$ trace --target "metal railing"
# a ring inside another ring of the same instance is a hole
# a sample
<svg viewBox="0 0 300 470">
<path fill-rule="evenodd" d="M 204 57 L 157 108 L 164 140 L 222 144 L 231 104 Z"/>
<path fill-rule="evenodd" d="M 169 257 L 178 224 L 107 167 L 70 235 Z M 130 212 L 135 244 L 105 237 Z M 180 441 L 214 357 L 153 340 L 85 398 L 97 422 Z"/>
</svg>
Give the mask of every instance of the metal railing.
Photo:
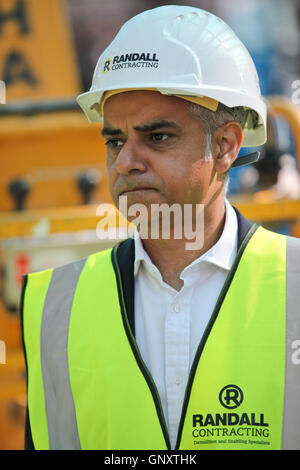
<svg viewBox="0 0 300 470">
<path fill-rule="evenodd" d="M 55 100 L 32 101 L 20 101 L 12 103 L 6 104 L 0 106 L 0 116 L 13 116 L 17 115 L 30 116 L 42 113 L 61 112 L 65 111 L 69 111 L 80 110 L 80 108 L 74 97 L 73 99 Z"/>
</svg>

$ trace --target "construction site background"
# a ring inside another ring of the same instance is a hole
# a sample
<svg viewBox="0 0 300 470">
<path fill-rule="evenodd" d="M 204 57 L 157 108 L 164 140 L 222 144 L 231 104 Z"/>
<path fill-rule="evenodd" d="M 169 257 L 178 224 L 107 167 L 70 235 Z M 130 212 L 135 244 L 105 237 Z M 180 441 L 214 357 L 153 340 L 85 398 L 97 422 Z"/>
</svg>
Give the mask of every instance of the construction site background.
<svg viewBox="0 0 300 470">
<path fill-rule="evenodd" d="M 99 56 L 111 41 L 125 21 L 144 10 L 167 4 L 186 5 L 202 8 L 221 17 L 230 25 L 247 47 L 255 62 L 260 80 L 262 93 L 268 103 L 268 142 L 259 149 L 262 158 L 256 165 L 231 170 L 228 198 L 246 217 L 278 232 L 300 237 L 300 0 L 193 0 L 187 1 L 123 0 L 0 0 L 0 450 L 24 449 L 24 422 L 26 403 L 26 378 L 19 319 L 19 305 L 22 276 L 27 273 L 58 266 L 111 246 L 119 240 L 102 241 L 97 237 L 96 228 L 101 216 L 96 212 L 99 203 L 111 203 L 105 171 L 105 148 L 98 124 L 89 124 L 75 101 L 77 94 L 89 90 L 95 65 Z M 125 227 L 127 222 L 120 218 L 117 223 Z"/>
</svg>

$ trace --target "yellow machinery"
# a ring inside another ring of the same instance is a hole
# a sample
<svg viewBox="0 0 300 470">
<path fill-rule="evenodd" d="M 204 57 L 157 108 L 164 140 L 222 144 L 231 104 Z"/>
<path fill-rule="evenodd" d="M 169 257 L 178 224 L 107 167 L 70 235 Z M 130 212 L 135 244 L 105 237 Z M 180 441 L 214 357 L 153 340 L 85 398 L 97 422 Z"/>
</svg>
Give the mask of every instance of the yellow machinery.
<svg viewBox="0 0 300 470">
<path fill-rule="evenodd" d="M 0 357 L 0 449 L 22 449 L 24 440 L 24 414 L 26 402 L 25 370 L 21 342 L 18 314 L 18 306 L 22 274 L 58 265 L 103 249 L 116 241 L 102 242 L 96 237 L 96 228 L 100 218 L 96 213 L 99 203 L 110 202 L 107 180 L 105 173 L 105 148 L 101 138 L 99 125 L 89 124 L 73 98 L 81 91 L 75 55 L 72 45 L 70 29 L 62 0 L 0 0 L 0 80 L 5 81 L 7 105 L 2 106 L 0 101 Z M 289 221 L 292 225 L 292 234 L 300 236 L 300 200 L 253 202 L 252 198 L 235 197 L 234 203 L 247 218 L 260 222 Z M 298 108 L 280 96 L 269 99 L 273 110 L 287 119 L 295 136 L 298 161 L 300 168 L 300 120 Z M 120 219 L 119 224 L 126 226 L 126 221 Z"/>
<path fill-rule="evenodd" d="M 247 195 L 242 195 L 234 196 L 231 201 L 248 219 L 264 224 L 270 225 L 278 223 L 288 222 L 290 226 L 290 235 L 300 237 L 300 200 L 287 198 L 275 199 L 270 191 L 267 190 L 262 192 L 264 196 L 260 197 L 256 194 L 251 196 Z M 292 103 L 288 98 L 281 96 L 270 96 L 268 99 L 269 111 L 276 117 L 283 118 L 290 129 L 293 137 L 298 167 L 298 172 L 300 168 L 300 108 Z"/>
</svg>

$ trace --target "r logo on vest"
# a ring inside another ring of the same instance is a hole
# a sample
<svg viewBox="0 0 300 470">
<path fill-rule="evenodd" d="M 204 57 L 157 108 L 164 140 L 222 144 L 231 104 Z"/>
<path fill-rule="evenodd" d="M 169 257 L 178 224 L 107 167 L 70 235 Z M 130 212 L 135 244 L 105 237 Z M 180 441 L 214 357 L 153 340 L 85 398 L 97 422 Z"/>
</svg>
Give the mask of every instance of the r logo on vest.
<svg viewBox="0 0 300 470">
<path fill-rule="evenodd" d="M 221 405 L 228 409 L 234 409 L 241 405 L 241 404 L 243 400 L 243 393 L 241 389 L 237 386 L 235 385 L 227 385 L 220 391 L 219 398 Z"/>
</svg>

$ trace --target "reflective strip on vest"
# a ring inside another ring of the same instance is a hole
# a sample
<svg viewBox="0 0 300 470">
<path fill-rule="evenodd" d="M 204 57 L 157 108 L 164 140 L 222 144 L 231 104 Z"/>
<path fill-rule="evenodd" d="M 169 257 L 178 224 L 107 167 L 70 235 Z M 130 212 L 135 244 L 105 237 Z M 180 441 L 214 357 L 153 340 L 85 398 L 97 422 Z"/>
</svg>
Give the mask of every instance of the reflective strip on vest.
<svg viewBox="0 0 300 470">
<path fill-rule="evenodd" d="M 300 450 L 300 424 L 299 420 L 300 414 L 300 240 L 296 238 L 287 237 L 287 249 L 286 262 L 287 266 L 286 287 L 286 303 L 287 320 L 286 327 L 286 365 L 285 390 L 283 431 L 282 448 L 285 450 Z"/>
<path fill-rule="evenodd" d="M 28 365 L 29 407 L 30 421 L 35 448 L 68 449 L 145 449 L 157 450 L 170 448 L 164 429 L 166 428 L 156 387 L 141 357 L 124 313 L 124 300 L 117 269 L 113 268 L 110 250 L 90 256 L 84 260 L 54 270 L 52 277 L 43 273 L 30 275 L 24 303 L 24 334 Z M 300 382 L 300 328 L 299 311 L 300 241 L 270 232 L 260 227 L 251 238 L 234 272 L 218 310 L 213 313 L 210 328 L 199 346 L 189 379 L 178 437 L 177 448 L 181 450 L 228 449 L 300 449 L 300 406 L 299 402 Z M 40 373 L 36 356 L 40 340 Z M 46 441 L 45 426 L 47 426 L 48 445 Z M 40 327 L 40 339 L 36 335 Z M 35 347 L 30 344 L 32 336 Z"/>
<path fill-rule="evenodd" d="M 78 433 L 75 409 L 70 383 L 68 356 L 68 345 L 69 323 L 73 299 L 78 280 L 86 259 L 82 259 L 74 263 L 60 267 L 54 270 L 49 286 L 44 306 L 41 328 L 41 360 L 49 438 L 49 448 L 56 450 L 81 450 Z M 60 291 L 64 295 L 57 295 Z"/>
</svg>

